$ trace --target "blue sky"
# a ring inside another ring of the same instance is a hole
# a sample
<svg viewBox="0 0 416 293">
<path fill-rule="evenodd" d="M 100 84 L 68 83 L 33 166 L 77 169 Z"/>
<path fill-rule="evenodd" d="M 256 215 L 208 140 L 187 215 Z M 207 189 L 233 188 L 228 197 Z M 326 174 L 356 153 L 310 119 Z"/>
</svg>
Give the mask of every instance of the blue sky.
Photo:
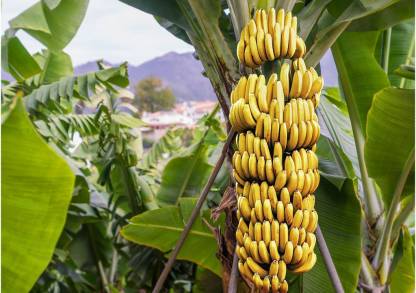
<svg viewBox="0 0 416 293">
<path fill-rule="evenodd" d="M 184 42 L 176 38 L 160 26 L 158 24 L 151 15 L 145 13 L 116 0 L 90 0 L 86 16 L 78 32 L 72 41 L 64 50 L 71 55 L 74 65 L 102 58 L 115 63 L 127 61 L 132 64 L 138 64 L 171 51 L 182 52 L 194 51 L 192 47 Z M 37 2 L 37 0 L 2 0 L 2 31 L 8 28 L 8 21 L 30 6 Z M 40 44 L 29 36 L 22 32 L 17 35 L 21 38 L 27 48 L 32 52 L 36 52 L 42 48 Z"/>
</svg>

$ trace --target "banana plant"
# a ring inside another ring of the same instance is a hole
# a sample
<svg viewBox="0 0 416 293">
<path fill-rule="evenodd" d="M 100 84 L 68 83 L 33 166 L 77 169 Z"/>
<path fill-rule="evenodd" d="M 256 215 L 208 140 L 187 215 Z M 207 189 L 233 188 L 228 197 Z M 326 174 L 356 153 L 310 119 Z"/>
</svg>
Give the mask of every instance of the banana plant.
<svg viewBox="0 0 416 293">
<path fill-rule="evenodd" d="M 301 1 L 289 0 L 267 1 L 218 1 L 172 0 L 168 1 L 120 0 L 128 5 L 154 15 L 160 25 L 177 37 L 194 46 L 197 58 L 200 59 L 216 93 L 228 126 L 230 94 L 240 75 L 252 71 L 247 67 L 238 67 L 236 47 L 243 27 L 253 15 L 254 9 L 271 7 L 290 9 L 298 18 L 301 37 L 306 40 L 308 52 L 305 58 L 307 65 L 319 68 L 319 63 L 324 53 L 331 49 L 337 69 L 340 84 L 338 89 L 326 89 L 319 115 L 321 126 L 325 128 L 318 147 L 322 168 L 323 181 L 317 192 L 317 209 L 320 215 L 321 228 L 345 292 L 383 290 L 389 287 L 392 292 L 400 289 L 411 293 L 414 288 L 407 278 L 409 274 L 400 276 L 396 271 L 403 267 L 405 250 L 412 246 L 405 222 L 413 210 L 414 198 L 414 143 L 414 124 L 412 120 L 414 114 L 413 81 L 405 78 L 412 75 L 412 57 L 414 45 L 413 26 L 409 24 L 414 17 L 413 2 L 408 0 L 396 1 L 383 0 L 374 2 L 325 0 Z M 290 287 L 303 292 L 333 292 L 332 285 L 323 265 L 323 260 L 319 254 L 317 267 L 303 277 L 292 277 Z M 259 71 L 267 75 L 273 72 L 278 64 L 263 66 Z M 230 267 L 223 266 L 224 284 L 227 288 Z M 410 270 L 414 271 L 414 263 L 406 262 Z M 234 240 L 226 238 L 231 247 Z M 141 238 L 142 245 L 147 243 Z"/>
</svg>

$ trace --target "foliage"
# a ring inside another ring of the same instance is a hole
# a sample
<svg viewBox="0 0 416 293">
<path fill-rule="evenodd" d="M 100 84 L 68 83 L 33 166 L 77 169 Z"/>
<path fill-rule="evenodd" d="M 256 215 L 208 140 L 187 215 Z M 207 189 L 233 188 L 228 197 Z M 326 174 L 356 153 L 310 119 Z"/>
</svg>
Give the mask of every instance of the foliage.
<svg viewBox="0 0 416 293">
<path fill-rule="evenodd" d="M 176 102 L 176 98 L 170 88 L 163 86 L 162 81 L 155 77 L 148 77 L 138 82 L 135 86 L 135 103 L 138 108 L 143 112 L 156 112 L 160 111 L 169 110 L 173 108 Z"/>
</svg>

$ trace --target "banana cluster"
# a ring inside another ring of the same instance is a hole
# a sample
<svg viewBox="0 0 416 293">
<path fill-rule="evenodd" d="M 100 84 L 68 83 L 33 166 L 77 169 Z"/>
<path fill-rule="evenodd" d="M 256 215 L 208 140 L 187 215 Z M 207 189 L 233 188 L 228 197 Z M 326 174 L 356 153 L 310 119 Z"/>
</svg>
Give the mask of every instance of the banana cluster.
<svg viewBox="0 0 416 293">
<path fill-rule="evenodd" d="M 232 158 L 233 174 L 236 183 L 238 227 L 236 233 L 236 253 L 239 259 L 238 268 L 242 276 L 253 282 L 254 286 L 264 292 L 288 292 L 286 272 L 303 273 L 311 270 L 317 260 L 314 251 L 316 243 L 315 231 L 318 224 L 318 215 L 315 209 L 315 192 L 319 184 L 318 158 L 315 153 L 316 145 L 320 135 L 320 128 L 315 110 L 319 103 L 323 80 L 312 67 L 307 68 L 302 57 L 306 50 L 303 40 L 296 35 L 297 19 L 290 13 L 280 9 L 276 16 L 274 8 L 267 12 L 263 10 L 256 11 L 255 16 L 243 29 L 237 49 L 239 61 L 251 67 L 256 67 L 264 62 L 280 58 L 293 58 L 290 62 L 286 60 L 281 66 L 278 74 L 272 74 L 267 81 L 264 75 L 251 74 L 247 77 L 242 76 L 231 94 L 230 124 L 238 133 L 236 140 L 236 149 Z"/>
<path fill-rule="evenodd" d="M 267 61 L 272 61 L 278 58 L 282 58 L 303 57 L 306 51 L 306 46 L 302 38 L 297 35 L 297 17 L 292 15 L 290 11 L 286 13 L 282 8 L 276 13 L 275 8 L 270 8 L 267 13 L 264 9 L 255 11 L 255 17 L 249 21 L 247 25 L 242 29 L 240 39 L 237 45 L 237 55 L 239 62 L 253 68 L 257 67 Z"/>
</svg>

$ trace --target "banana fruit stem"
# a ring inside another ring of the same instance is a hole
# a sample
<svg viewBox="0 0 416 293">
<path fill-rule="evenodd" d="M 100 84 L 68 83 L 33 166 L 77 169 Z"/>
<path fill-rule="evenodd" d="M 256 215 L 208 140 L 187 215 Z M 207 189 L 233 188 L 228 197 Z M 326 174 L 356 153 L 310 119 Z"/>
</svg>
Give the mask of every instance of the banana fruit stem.
<svg viewBox="0 0 416 293">
<path fill-rule="evenodd" d="M 208 194 L 223 163 L 229 147 L 235 135 L 235 131 L 231 130 L 228 135 L 227 141 L 224 145 L 220 156 L 205 186 L 192 212 L 190 217 L 179 238 L 172 253 L 161 274 L 152 292 L 157 293 L 161 290 L 165 281 L 168 276 L 179 253 L 192 227 L 192 226 L 199 214 L 203 204 Z"/>
</svg>

